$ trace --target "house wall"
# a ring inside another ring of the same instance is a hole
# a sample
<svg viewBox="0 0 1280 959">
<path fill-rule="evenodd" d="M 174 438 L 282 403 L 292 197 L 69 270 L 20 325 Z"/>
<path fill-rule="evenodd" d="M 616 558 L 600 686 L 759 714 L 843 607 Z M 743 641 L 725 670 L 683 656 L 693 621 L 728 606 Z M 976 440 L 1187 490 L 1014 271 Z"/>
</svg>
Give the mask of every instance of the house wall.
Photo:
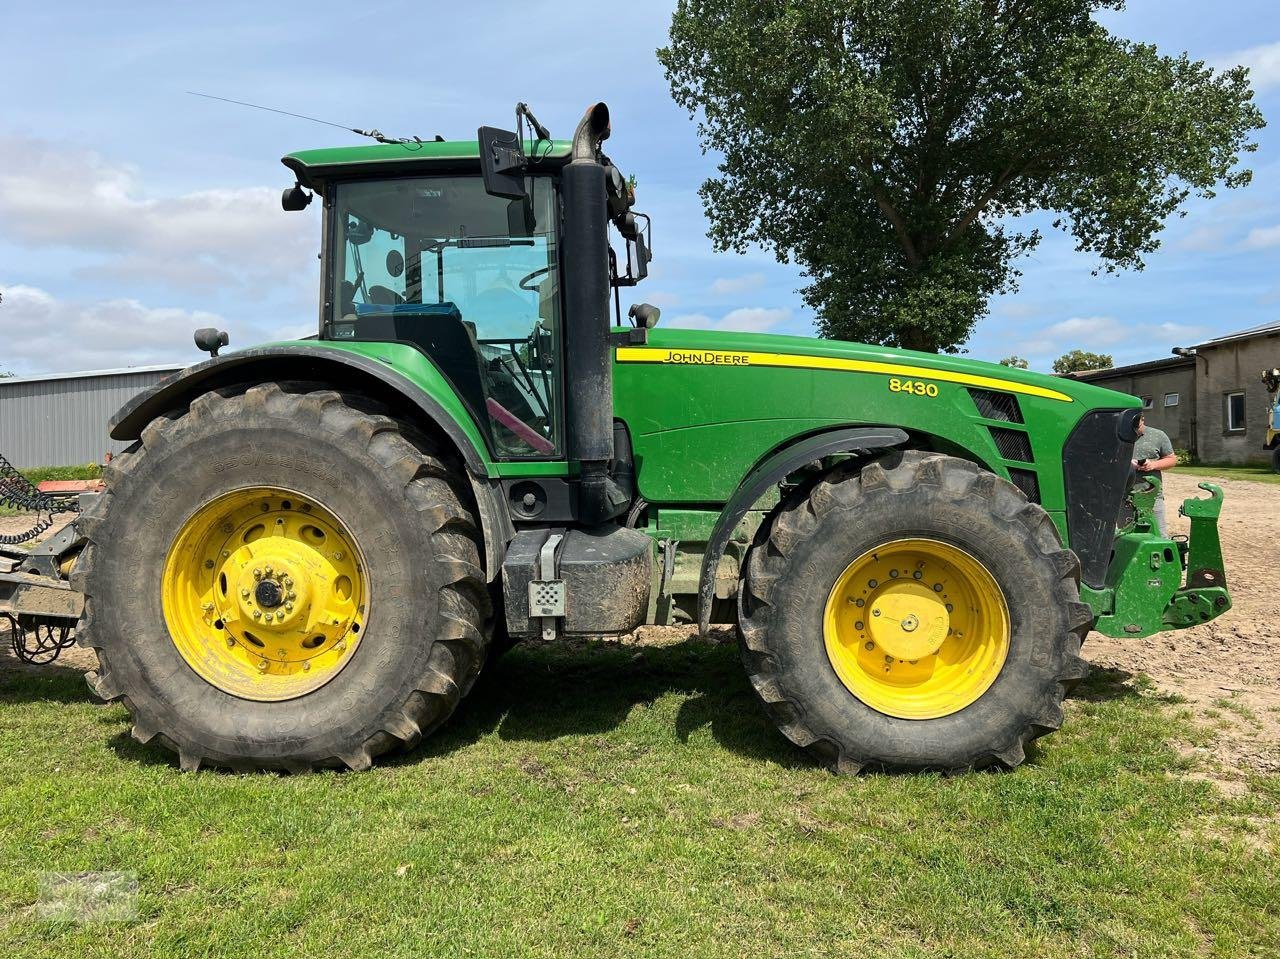
<svg viewBox="0 0 1280 959">
<path fill-rule="evenodd" d="M 1088 377 L 1090 383 L 1142 398 L 1151 397 L 1152 407 L 1144 411 L 1146 423 L 1167 433 L 1175 449 L 1193 450 L 1193 421 L 1196 407 L 1195 384 L 1195 372 L 1190 362 L 1178 366 L 1147 371 L 1102 373 Z M 1165 394 L 1178 393 L 1179 403 L 1169 408 L 1164 405 Z"/>
<path fill-rule="evenodd" d="M 1250 462 L 1269 462 L 1269 454 L 1263 449 L 1266 438 L 1269 397 L 1260 377 L 1264 369 L 1280 366 L 1280 331 L 1218 345 L 1206 344 L 1199 347 L 1197 394 L 1199 441 L 1199 457 L 1203 462 L 1243 464 Z M 1245 394 L 1245 430 L 1229 433 L 1226 428 L 1226 393 L 1242 389 Z"/>
</svg>

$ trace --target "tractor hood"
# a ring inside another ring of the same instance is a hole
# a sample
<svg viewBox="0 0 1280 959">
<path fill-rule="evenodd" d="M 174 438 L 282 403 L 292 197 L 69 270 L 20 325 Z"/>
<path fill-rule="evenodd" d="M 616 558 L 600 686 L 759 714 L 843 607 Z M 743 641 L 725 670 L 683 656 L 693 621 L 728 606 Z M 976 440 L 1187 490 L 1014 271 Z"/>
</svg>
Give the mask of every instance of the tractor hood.
<svg viewBox="0 0 1280 959">
<path fill-rule="evenodd" d="M 618 362 L 786 368 L 879 374 L 884 377 L 950 383 L 1077 405 L 1078 414 L 1094 408 L 1141 408 L 1138 398 L 1062 376 L 1044 374 L 956 356 L 935 354 L 843 341 L 781 335 L 697 330 L 653 329 L 645 346 L 619 348 Z"/>
</svg>

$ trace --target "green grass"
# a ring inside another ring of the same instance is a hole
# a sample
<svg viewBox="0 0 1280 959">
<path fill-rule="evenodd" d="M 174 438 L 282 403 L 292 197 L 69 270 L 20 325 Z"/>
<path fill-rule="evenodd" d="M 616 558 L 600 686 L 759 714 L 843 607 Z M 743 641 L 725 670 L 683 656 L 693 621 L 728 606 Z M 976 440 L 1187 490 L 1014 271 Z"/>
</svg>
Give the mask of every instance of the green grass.
<svg viewBox="0 0 1280 959">
<path fill-rule="evenodd" d="M 1253 780 L 1246 795 L 1228 798 L 1189 771 L 1170 741 L 1204 740 L 1180 710 L 1121 672 L 1098 671 L 1071 706 L 1069 723 L 1013 775 L 835 777 L 810 765 L 773 730 L 749 692 L 733 646 L 692 641 L 666 648 L 516 649 L 489 672 L 453 721 L 423 748 L 363 775 L 180 775 L 162 750 L 138 746 L 127 735 L 124 709 L 92 705 L 79 673 L 54 667 L 32 676 L 0 673 L 0 956 L 23 956 L 669 956 L 1036 957 L 1262 955 L 1280 940 L 1279 777 Z M 121 870 L 137 874 L 139 915 L 129 922 L 80 925 L 37 918 L 35 904 L 46 871 Z"/>
<path fill-rule="evenodd" d="M 1228 479 L 1280 484 L 1280 474 L 1275 473 L 1269 465 L 1252 464 L 1243 466 L 1239 465 L 1225 465 L 1197 464 L 1190 466 L 1177 466 L 1176 473 L 1212 478 L 1217 477 Z"/>
<path fill-rule="evenodd" d="M 102 466 L 97 464 L 87 464 L 74 466 L 44 467 L 19 470 L 33 484 L 48 480 L 74 480 L 99 478 L 102 474 Z M 20 511 L 0 501 L 0 516 L 7 516 L 18 515 Z"/>
</svg>

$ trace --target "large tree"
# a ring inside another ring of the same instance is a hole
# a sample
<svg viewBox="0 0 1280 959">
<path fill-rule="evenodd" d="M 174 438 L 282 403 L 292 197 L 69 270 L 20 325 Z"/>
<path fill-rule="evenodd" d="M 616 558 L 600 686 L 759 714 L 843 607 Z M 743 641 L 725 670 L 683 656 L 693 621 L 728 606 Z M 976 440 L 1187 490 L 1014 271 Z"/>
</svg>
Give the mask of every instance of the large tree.
<svg viewBox="0 0 1280 959">
<path fill-rule="evenodd" d="M 802 266 L 811 282 L 803 291 L 823 335 L 952 353 L 967 339 L 992 295 L 1017 288 L 1017 259 L 1036 247 L 1042 236 L 1013 217 L 1045 209 L 1105 271 L 1142 267 L 1168 218 L 1192 195 L 1248 184 L 1251 173 L 1238 167 L 1241 154 L 1256 149 L 1251 134 L 1264 125 L 1243 67 L 1218 72 L 1186 56 L 1162 56 L 1155 47 L 1114 36 L 1092 18 L 1095 11 L 1121 9 L 1123 0 L 678 0 L 668 46 L 658 51 L 676 101 L 698 119 L 703 148 L 720 155 L 719 173 L 700 189 L 717 248 L 741 251 L 757 243 Z"/>
</svg>

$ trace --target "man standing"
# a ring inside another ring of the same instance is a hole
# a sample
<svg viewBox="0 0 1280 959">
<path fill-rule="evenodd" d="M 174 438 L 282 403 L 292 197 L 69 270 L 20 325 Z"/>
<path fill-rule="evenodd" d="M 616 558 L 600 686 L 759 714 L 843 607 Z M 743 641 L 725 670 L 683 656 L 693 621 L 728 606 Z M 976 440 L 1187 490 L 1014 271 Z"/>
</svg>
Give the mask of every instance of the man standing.
<svg viewBox="0 0 1280 959">
<path fill-rule="evenodd" d="M 1163 483 L 1162 471 L 1176 467 L 1177 460 L 1168 435 L 1160 429 L 1146 426 L 1145 416 L 1141 416 L 1137 424 L 1138 438 L 1134 447 L 1134 456 L 1133 467 L 1141 474 L 1152 474 Z M 1158 530 L 1162 536 L 1167 536 L 1163 485 L 1154 505 L 1154 513 Z"/>
</svg>

